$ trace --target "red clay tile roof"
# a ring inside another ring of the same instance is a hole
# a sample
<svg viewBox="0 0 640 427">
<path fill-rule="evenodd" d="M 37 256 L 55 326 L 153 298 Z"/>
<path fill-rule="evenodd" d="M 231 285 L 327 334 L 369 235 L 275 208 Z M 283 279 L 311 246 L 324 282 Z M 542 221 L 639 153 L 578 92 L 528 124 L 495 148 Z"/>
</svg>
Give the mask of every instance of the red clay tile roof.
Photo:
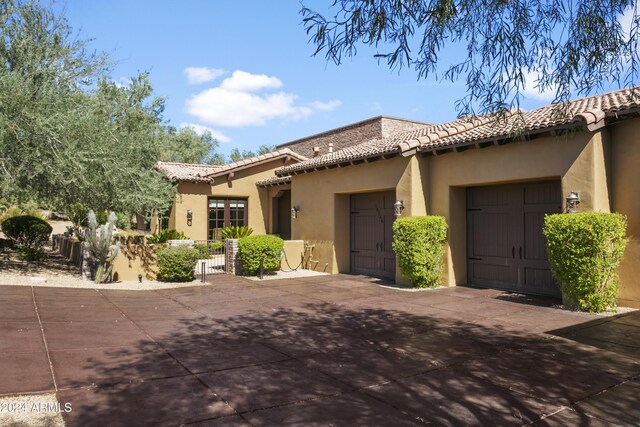
<svg viewBox="0 0 640 427">
<path fill-rule="evenodd" d="M 245 159 L 219 167 L 208 175 L 209 178 L 213 178 L 235 171 L 247 168 L 278 159 L 283 159 L 288 158 L 297 162 L 305 161 L 307 158 L 287 148 L 283 148 L 272 152 Z"/>
<path fill-rule="evenodd" d="M 159 162 L 155 165 L 155 169 L 161 172 L 171 181 L 203 182 L 212 183 L 216 177 L 278 159 L 283 159 L 288 158 L 294 161 L 298 162 L 307 160 L 307 158 L 286 148 L 272 152 L 221 166 L 163 162 Z"/>
<path fill-rule="evenodd" d="M 256 182 L 256 185 L 262 187 L 267 187 L 280 185 L 287 184 L 291 182 L 291 176 L 283 176 L 281 177 L 275 176 L 269 178 L 261 180 Z"/>
<path fill-rule="evenodd" d="M 212 182 L 212 179 L 208 178 L 208 176 L 222 166 L 203 165 L 182 163 L 166 162 L 156 162 L 155 169 L 164 174 L 169 180 L 174 182 L 178 181 L 197 182 Z"/>
<path fill-rule="evenodd" d="M 307 172 L 334 165 L 343 165 L 372 159 L 392 157 L 399 154 L 407 156 L 419 151 L 423 152 L 491 141 L 506 140 L 560 128 L 582 127 L 592 131 L 604 126 L 606 119 L 617 119 L 626 114 L 637 113 L 640 109 L 640 86 L 575 100 L 560 104 L 544 106 L 529 112 L 512 112 L 500 116 L 490 115 L 459 119 L 451 122 L 428 126 L 408 132 L 397 134 L 387 138 L 373 140 L 292 165 L 280 168 L 275 171 L 277 175 L 284 176 L 292 173 Z"/>
</svg>

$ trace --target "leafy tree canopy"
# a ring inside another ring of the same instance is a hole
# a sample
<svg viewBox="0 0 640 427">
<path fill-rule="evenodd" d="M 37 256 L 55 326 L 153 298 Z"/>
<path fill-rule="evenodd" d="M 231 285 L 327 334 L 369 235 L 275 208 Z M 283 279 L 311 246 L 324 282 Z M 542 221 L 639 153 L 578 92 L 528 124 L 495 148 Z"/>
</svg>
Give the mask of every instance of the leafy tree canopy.
<svg viewBox="0 0 640 427">
<path fill-rule="evenodd" d="M 230 162 L 236 162 L 245 159 L 269 153 L 275 151 L 275 146 L 262 145 L 258 148 L 257 153 L 249 150 L 243 150 L 242 152 L 237 148 L 235 148 L 230 152 L 229 159 Z"/>
<path fill-rule="evenodd" d="M 632 85 L 638 74 L 640 23 L 635 0 L 497 0 L 335 0 L 328 10 L 320 11 L 304 6 L 311 0 L 302 0 L 303 22 L 311 41 L 317 48 L 315 54 L 324 53 L 327 59 L 340 65 L 343 58 L 355 56 L 359 46 L 372 46 L 378 50 L 377 58 L 393 69 L 414 67 L 419 79 L 433 75 L 452 81 L 462 78 L 466 81 L 467 95 L 456 104 L 461 115 L 505 110 L 520 104 L 527 75 L 536 76 L 539 91 L 555 91 L 555 102 L 567 101 L 573 92 L 586 95 L 612 83 L 622 86 Z M 441 63 L 445 53 L 454 58 L 450 63 Z"/>
<path fill-rule="evenodd" d="M 200 137 L 190 130 L 177 131 L 163 122 L 164 99 L 154 96 L 147 72 L 134 77 L 127 86 L 118 85 L 109 78 L 109 63 L 106 55 L 88 50 L 87 42 L 75 34 L 64 18 L 56 15 L 36 1 L 18 0 L 0 0 L 0 129 L 0 195 L 18 203 L 35 200 L 40 206 L 67 211 L 109 210 L 146 213 L 154 208 L 165 209 L 174 197 L 175 189 L 153 166 L 159 160 L 197 163 L 214 159 L 213 153 L 218 144 L 208 133 Z"/>
</svg>

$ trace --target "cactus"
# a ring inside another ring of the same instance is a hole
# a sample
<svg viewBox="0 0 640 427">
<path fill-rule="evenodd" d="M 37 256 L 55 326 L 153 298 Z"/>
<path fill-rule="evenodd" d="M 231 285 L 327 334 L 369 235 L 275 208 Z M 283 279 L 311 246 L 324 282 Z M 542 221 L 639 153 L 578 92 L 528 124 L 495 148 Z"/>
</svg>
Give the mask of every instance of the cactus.
<svg viewBox="0 0 640 427">
<path fill-rule="evenodd" d="M 120 241 L 115 245 L 111 244 L 114 229 L 117 218 L 116 214 L 112 212 L 109 216 L 106 224 L 102 225 L 98 225 L 95 213 L 91 210 L 88 215 L 88 228 L 86 234 L 86 240 L 89 252 L 93 260 L 97 262 L 97 267 L 95 275 L 95 283 L 105 283 L 111 280 L 112 263 L 120 251 Z"/>
</svg>

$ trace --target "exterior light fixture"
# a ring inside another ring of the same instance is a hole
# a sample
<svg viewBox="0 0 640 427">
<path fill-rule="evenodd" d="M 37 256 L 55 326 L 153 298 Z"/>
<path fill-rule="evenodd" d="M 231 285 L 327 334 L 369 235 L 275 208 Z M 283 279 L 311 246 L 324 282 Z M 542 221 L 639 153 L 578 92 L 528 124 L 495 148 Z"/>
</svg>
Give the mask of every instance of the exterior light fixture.
<svg viewBox="0 0 640 427">
<path fill-rule="evenodd" d="M 298 218 L 300 210 L 300 207 L 298 206 L 293 206 L 291 209 L 291 219 L 295 219 Z"/>
<path fill-rule="evenodd" d="M 139 283 L 142 283 L 142 278 L 143 278 L 142 274 L 138 274 L 138 277 Z"/>
<path fill-rule="evenodd" d="M 190 226 L 192 225 L 193 215 L 193 214 L 192 210 L 188 209 L 186 214 L 187 218 L 187 225 Z"/>
<path fill-rule="evenodd" d="M 569 213 L 576 213 L 577 211 L 577 207 L 580 202 L 580 196 L 579 192 L 573 191 L 566 197 L 566 212 Z"/>
<path fill-rule="evenodd" d="M 403 200 L 397 200 L 394 204 L 394 214 L 396 218 L 399 218 L 401 216 L 404 209 L 405 208 Z"/>
</svg>

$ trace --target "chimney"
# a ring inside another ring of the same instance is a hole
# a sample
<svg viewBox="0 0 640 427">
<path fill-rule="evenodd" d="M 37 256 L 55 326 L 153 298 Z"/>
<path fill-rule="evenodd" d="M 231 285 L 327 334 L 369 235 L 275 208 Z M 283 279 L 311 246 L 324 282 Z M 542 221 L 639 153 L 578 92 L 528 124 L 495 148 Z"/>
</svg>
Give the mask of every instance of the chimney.
<svg viewBox="0 0 640 427">
<path fill-rule="evenodd" d="M 334 145 L 333 143 L 329 143 L 328 146 L 328 152 L 331 153 L 333 152 Z"/>
<path fill-rule="evenodd" d="M 314 157 L 317 157 L 319 155 L 320 151 L 320 147 L 318 146 L 314 146 L 313 149 Z"/>
</svg>

